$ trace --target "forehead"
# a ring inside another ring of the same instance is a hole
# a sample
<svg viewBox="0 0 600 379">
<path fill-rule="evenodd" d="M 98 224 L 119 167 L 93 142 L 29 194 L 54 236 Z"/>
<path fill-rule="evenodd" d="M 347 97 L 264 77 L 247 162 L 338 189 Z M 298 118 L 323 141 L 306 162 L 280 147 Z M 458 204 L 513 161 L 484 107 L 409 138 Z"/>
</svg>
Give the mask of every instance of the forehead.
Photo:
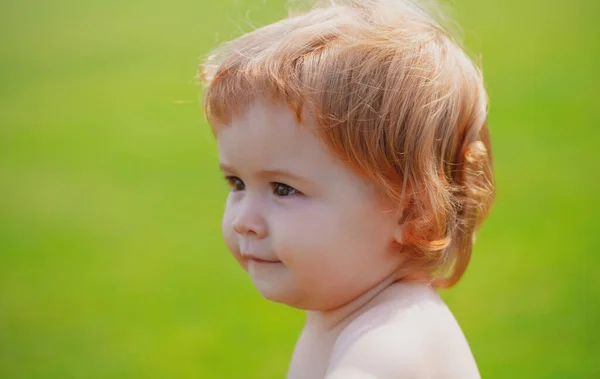
<svg viewBox="0 0 600 379">
<path fill-rule="evenodd" d="M 261 169 L 288 164 L 298 166 L 318 164 L 338 164 L 314 132 L 314 126 L 309 123 L 300 125 L 291 111 L 284 105 L 274 104 L 263 102 L 254 102 L 249 105 L 238 115 L 231 118 L 231 122 L 218 128 L 217 139 L 220 160 L 229 165 L 260 166 Z"/>
</svg>

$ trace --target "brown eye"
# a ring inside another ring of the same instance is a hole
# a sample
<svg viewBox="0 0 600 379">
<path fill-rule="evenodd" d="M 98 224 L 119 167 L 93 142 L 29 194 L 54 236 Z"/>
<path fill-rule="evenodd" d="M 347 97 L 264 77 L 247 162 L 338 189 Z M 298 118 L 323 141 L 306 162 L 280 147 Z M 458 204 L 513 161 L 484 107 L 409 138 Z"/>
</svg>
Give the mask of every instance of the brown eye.
<svg viewBox="0 0 600 379">
<path fill-rule="evenodd" d="M 296 189 L 292 187 L 282 183 L 273 183 L 274 194 L 277 196 L 282 197 L 290 196 L 299 193 Z"/>
<path fill-rule="evenodd" d="M 241 191 L 245 189 L 245 185 L 243 181 L 239 178 L 235 176 L 228 176 L 224 178 L 226 179 L 226 180 L 229 184 L 231 188 L 231 191 L 234 192 Z"/>
</svg>

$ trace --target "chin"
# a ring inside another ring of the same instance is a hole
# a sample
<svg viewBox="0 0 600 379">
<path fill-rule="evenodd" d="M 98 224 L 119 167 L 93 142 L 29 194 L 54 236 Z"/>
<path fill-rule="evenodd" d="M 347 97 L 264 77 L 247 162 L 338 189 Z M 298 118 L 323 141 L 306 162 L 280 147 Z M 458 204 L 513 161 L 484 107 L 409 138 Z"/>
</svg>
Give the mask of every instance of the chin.
<svg viewBox="0 0 600 379">
<path fill-rule="evenodd" d="M 287 305 L 291 307 L 302 309 L 301 302 L 302 297 L 298 292 L 288 289 L 281 285 L 273 285 L 269 283 L 255 283 L 254 284 L 256 288 L 261 295 L 265 299 L 273 302 Z"/>
<path fill-rule="evenodd" d="M 263 298 L 278 303 L 288 304 L 293 300 L 293 295 L 286 291 L 282 287 L 274 288 L 274 286 L 266 285 L 261 285 L 261 283 L 255 283 L 256 288 Z"/>
</svg>

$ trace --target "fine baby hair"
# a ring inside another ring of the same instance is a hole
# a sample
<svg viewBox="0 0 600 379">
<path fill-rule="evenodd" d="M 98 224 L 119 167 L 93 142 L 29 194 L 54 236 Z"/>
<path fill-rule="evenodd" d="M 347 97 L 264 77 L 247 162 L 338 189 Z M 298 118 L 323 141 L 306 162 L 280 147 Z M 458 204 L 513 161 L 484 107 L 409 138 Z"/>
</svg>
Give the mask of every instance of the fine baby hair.
<svg viewBox="0 0 600 379">
<path fill-rule="evenodd" d="M 475 234 L 490 209 L 494 193 L 491 147 L 487 122 L 487 97 L 480 71 L 459 45 L 421 5 L 410 0 L 349 0 L 317 3 L 308 11 L 255 30 L 221 46 L 211 53 L 201 67 L 199 76 L 205 84 L 204 105 L 207 118 L 215 131 L 255 100 L 267 100 L 287 105 L 301 125 L 310 120 L 316 127 L 315 132 L 328 148 L 346 164 L 377 185 L 391 199 L 404 206 L 402 247 L 399 253 L 407 256 L 403 281 L 426 281 L 440 288 L 450 287 L 460 279 L 469 263 Z"/>
</svg>

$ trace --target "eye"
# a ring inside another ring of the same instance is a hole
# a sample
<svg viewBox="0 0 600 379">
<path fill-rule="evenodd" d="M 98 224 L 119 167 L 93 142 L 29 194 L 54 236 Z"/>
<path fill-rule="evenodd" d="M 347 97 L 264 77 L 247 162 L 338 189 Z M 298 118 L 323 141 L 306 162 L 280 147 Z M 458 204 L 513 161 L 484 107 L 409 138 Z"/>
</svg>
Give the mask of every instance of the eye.
<svg viewBox="0 0 600 379">
<path fill-rule="evenodd" d="M 233 192 L 241 191 L 245 189 L 245 185 L 243 181 L 239 178 L 235 176 L 227 176 L 225 177 L 226 181 L 230 184 L 231 190 Z"/>
<path fill-rule="evenodd" d="M 294 195 L 300 193 L 296 189 L 292 187 L 282 183 L 276 183 L 278 182 L 274 183 L 273 184 L 273 191 L 276 196 L 283 197 Z"/>
</svg>

